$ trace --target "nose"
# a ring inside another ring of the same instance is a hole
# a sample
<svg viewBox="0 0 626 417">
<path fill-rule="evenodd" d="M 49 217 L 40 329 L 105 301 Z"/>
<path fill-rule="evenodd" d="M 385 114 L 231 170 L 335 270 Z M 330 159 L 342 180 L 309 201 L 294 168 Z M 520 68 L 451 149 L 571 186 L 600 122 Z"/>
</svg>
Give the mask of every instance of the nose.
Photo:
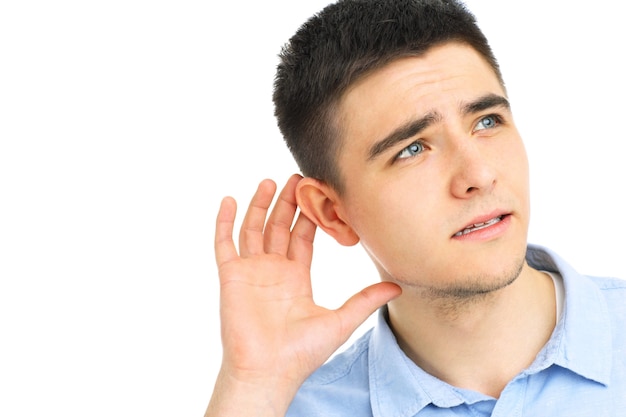
<svg viewBox="0 0 626 417">
<path fill-rule="evenodd" d="M 497 178 L 496 171 L 493 165 L 493 161 L 494 155 L 489 155 L 486 149 L 477 144 L 470 141 L 456 147 L 451 162 L 452 175 L 450 188 L 453 195 L 458 198 L 470 198 L 474 196 L 491 192 L 496 184 Z"/>
</svg>

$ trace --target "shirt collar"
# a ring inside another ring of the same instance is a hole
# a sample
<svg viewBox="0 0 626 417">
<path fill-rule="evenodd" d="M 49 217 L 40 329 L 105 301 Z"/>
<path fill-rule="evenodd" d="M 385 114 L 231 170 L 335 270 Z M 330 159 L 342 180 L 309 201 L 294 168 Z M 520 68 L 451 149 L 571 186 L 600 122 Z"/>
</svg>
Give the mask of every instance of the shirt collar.
<svg viewBox="0 0 626 417">
<path fill-rule="evenodd" d="M 530 266 L 536 269 L 559 273 L 563 279 L 565 294 L 565 301 L 563 315 L 556 327 L 551 338 L 527 372 L 532 374 L 553 364 L 560 366 L 591 380 L 607 385 L 610 380 L 612 361 L 612 338 L 608 308 L 600 289 L 587 277 L 583 277 L 551 250 L 537 245 L 529 245 L 526 258 Z"/>
<path fill-rule="evenodd" d="M 606 385 L 610 380 L 612 358 L 611 353 L 612 339 L 608 309 L 600 291 L 589 279 L 583 277 L 557 255 L 548 249 L 534 245 L 528 245 L 527 262 L 534 268 L 558 273 L 564 278 L 565 302 L 562 318 L 555 329 L 551 338 L 532 364 L 524 373 L 529 374 L 536 373 L 553 365 L 558 365 L 586 378 Z M 425 373 L 402 352 L 386 320 L 386 308 L 381 308 L 378 315 L 378 320 L 369 343 L 369 378 L 371 406 L 375 417 L 404 417 L 413 416 L 431 403 L 441 407 L 453 407 L 467 401 L 467 397 L 462 397 L 450 386 Z"/>
<path fill-rule="evenodd" d="M 369 371 L 370 399 L 374 417 L 408 417 L 416 414 L 432 401 L 412 371 L 412 367 L 417 367 L 401 350 L 386 320 L 387 312 L 386 308 L 381 308 L 378 315 L 378 320 L 370 340 L 369 353 Z"/>
</svg>

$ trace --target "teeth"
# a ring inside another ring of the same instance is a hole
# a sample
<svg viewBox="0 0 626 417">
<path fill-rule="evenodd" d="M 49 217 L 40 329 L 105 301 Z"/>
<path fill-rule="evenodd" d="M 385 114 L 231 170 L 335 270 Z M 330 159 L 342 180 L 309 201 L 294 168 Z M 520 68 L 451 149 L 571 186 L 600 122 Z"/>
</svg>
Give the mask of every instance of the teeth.
<svg viewBox="0 0 626 417">
<path fill-rule="evenodd" d="M 455 234 L 455 236 L 460 236 L 465 235 L 478 230 L 488 227 L 501 221 L 502 217 L 500 216 L 495 218 L 494 218 L 486 222 L 473 224 L 472 226 L 465 229 Z"/>
</svg>

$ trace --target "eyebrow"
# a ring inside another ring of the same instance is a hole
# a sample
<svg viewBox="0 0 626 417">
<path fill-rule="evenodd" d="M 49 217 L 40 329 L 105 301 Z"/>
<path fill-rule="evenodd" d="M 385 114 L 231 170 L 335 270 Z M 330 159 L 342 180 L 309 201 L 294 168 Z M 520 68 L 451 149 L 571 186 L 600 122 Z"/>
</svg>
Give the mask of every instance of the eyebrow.
<svg viewBox="0 0 626 417">
<path fill-rule="evenodd" d="M 499 107 L 503 107 L 510 111 L 510 104 L 508 100 L 504 97 L 496 94 L 489 94 L 482 96 L 477 99 L 467 103 L 461 105 L 461 112 L 463 115 L 467 115 L 480 112 L 486 110 L 490 108 Z"/>
<path fill-rule="evenodd" d="M 430 112 L 426 115 L 416 120 L 411 121 L 399 127 L 390 134 L 370 147 L 367 160 L 371 161 L 390 148 L 394 147 L 397 144 L 418 134 L 436 122 L 440 121 L 442 117 L 438 112 Z M 460 107 L 461 114 L 465 116 L 483 111 L 495 107 L 503 107 L 510 110 L 510 103 L 505 97 L 495 94 L 488 94 L 466 103 L 462 103 Z"/>
<path fill-rule="evenodd" d="M 398 143 L 418 134 L 437 121 L 441 120 L 441 116 L 437 113 L 430 113 L 425 116 L 416 120 L 408 122 L 395 130 L 383 139 L 377 142 L 370 148 L 369 152 L 368 161 L 371 161 L 384 152 Z"/>
</svg>

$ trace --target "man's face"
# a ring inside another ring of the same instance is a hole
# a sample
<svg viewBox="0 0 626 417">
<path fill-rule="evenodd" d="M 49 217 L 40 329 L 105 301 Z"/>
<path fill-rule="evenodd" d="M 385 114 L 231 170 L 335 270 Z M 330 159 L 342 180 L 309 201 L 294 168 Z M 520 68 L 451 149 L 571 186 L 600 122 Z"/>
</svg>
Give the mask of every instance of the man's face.
<svg viewBox="0 0 626 417">
<path fill-rule="evenodd" d="M 438 293 L 461 295 L 491 290 L 503 286 L 517 276 L 524 260 L 529 214 L 528 165 L 524 146 L 513 121 L 504 91 L 492 69 L 473 48 L 457 43 L 449 43 L 432 49 L 425 56 L 402 58 L 360 80 L 344 94 L 339 107 L 342 146 L 338 161 L 345 189 L 340 202 L 346 221 L 359 236 L 362 244 L 376 264 L 384 280 L 396 281 L 408 287 L 426 288 Z"/>
</svg>

